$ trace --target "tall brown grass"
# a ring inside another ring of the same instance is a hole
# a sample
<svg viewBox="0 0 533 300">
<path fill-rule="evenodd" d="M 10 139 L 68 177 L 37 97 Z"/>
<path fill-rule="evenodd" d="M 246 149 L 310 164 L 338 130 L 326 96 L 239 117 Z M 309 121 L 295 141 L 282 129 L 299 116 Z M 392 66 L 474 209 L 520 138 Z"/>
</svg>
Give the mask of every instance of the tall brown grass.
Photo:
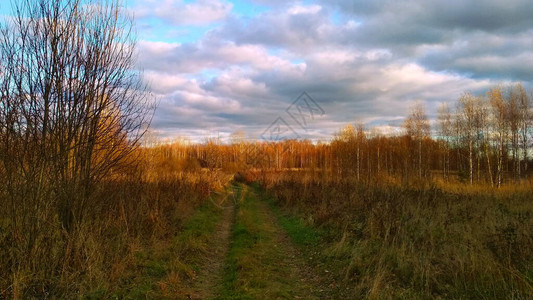
<svg viewBox="0 0 533 300">
<path fill-rule="evenodd" d="M 290 175 L 272 174 L 264 185 L 282 207 L 300 214 L 315 226 L 330 228 L 333 233 L 324 254 L 346 262 L 345 267 L 340 271 L 348 284 L 354 284 L 359 297 L 378 298 L 419 298 L 524 299 L 533 297 L 533 215 L 532 186 L 513 186 L 492 189 L 485 186 L 473 187 L 462 185 L 445 186 L 426 182 L 413 185 L 403 185 L 391 183 L 359 183 L 351 178 L 339 180 L 326 180 L 306 174 L 294 173 Z"/>
<path fill-rule="evenodd" d="M 172 238 L 180 229 L 195 209 L 206 201 L 210 190 L 218 188 L 228 180 L 227 175 L 195 168 L 191 171 L 168 170 L 155 164 L 148 164 L 125 172 L 116 173 L 95 186 L 83 219 L 74 231 L 66 232 L 59 221 L 57 213 L 41 208 L 38 227 L 34 228 L 35 242 L 29 249 L 27 232 L 11 223 L 6 210 L 0 208 L 0 298 L 72 298 L 91 293 L 96 289 L 109 291 L 117 288 L 123 282 L 125 275 L 135 269 L 135 256 L 137 252 Z M 7 202 L 9 196 L 0 189 L 0 197 Z M 147 156 L 141 155 L 136 158 L 148 161 Z"/>
</svg>

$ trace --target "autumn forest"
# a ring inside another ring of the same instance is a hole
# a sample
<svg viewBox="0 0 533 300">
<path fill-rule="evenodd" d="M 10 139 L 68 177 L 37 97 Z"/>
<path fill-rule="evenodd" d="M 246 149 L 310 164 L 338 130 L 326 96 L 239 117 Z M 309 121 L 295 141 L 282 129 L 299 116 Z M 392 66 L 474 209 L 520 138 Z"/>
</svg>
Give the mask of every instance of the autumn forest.
<svg viewBox="0 0 533 300">
<path fill-rule="evenodd" d="M 411 108 L 411 113 L 406 117 L 401 133 L 383 134 L 377 129 L 365 127 L 362 123 L 349 124 L 339 130 L 330 142 L 314 143 L 304 140 L 289 140 L 252 142 L 247 140 L 244 132 L 234 132 L 231 137 L 231 144 L 225 144 L 214 138 L 208 139 L 203 144 L 191 145 L 187 141 L 155 146 L 165 159 L 187 162 L 189 167 L 197 164 L 205 168 L 238 171 L 243 168 L 278 170 L 311 170 L 328 172 L 333 176 L 351 176 L 359 180 L 397 180 L 404 181 L 422 179 L 482 184 L 497 188 L 503 184 L 519 184 L 527 181 L 530 168 L 533 125 L 531 97 L 520 84 L 509 87 L 493 87 L 485 95 L 475 96 L 465 92 L 457 101 L 443 102 L 439 109 L 437 120 L 429 120 L 423 104 L 417 104 Z"/>
</svg>

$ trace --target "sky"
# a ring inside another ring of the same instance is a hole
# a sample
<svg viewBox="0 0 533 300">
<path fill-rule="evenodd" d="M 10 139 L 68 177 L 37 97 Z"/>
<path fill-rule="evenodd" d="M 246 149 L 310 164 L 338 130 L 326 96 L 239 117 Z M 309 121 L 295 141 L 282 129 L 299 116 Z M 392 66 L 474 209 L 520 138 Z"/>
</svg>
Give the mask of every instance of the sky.
<svg viewBox="0 0 533 300">
<path fill-rule="evenodd" d="M 330 0 L 302 1 L 280 0 L 196 0 L 126 0 L 127 7 L 135 17 L 135 25 L 138 36 L 137 53 L 137 66 L 158 103 L 151 130 L 155 136 L 168 141 L 185 137 L 199 142 L 214 136 L 226 139 L 232 132 L 241 131 L 252 139 L 304 138 L 314 140 L 326 140 L 346 124 L 360 122 L 385 132 L 394 132 L 402 123 L 410 108 L 417 102 L 424 103 L 430 118 L 434 118 L 440 102 L 454 103 L 462 93 L 484 94 L 490 87 L 522 82 L 528 91 L 532 88 L 533 57 L 533 1 L 523 0 L 408 0 L 396 1 Z"/>
</svg>

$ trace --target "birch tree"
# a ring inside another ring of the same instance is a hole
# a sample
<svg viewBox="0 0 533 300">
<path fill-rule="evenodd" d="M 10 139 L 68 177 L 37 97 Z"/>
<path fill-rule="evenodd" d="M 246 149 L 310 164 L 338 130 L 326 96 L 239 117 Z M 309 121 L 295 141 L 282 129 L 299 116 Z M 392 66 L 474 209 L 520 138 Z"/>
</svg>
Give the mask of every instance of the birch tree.
<svg viewBox="0 0 533 300">
<path fill-rule="evenodd" d="M 438 117 L 439 131 L 441 136 L 445 142 L 444 146 L 443 169 L 443 177 L 446 181 L 449 177 L 450 159 L 450 155 L 449 150 L 451 146 L 451 142 L 450 140 L 453 135 L 453 128 L 452 117 L 451 112 L 447 104 L 448 103 L 443 102 L 438 110 Z"/>
<path fill-rule="evenodd" d="M 457 126 L 462 137 L 466 142 L 468 149 L 468 165 L 469 183 L 473 185 L 473 163 L 474 147 L 475 125 L 475 98 L 471 94 L 465 93 L 460 97 L 458 105 L 457 118 Z"/>
<path fill-rule="evenodd" d="M 423 140 L 429 137 L 430 133 L 430 125 L 425 111 L 425 107 L 420 103 L 416 103 L 411 109 L 410 115 L 409 115 L 404 123 L 405 128 L 408 136 L 415 140 L 418 146 L 417 154 L 418 158 L 418 175 L 421 179 L 423 177 L 422 156 L 422 150 Z"/>
<path fill-rule="evenodd" d="M 494 120 L 494 134 L 496 135 L 497 159 L 496 179 L 496 183 L 497 187 L 500 187 L 503 181 L 504 156 L 506 155 L 506 140 L 508 128 L 507 123 L 507 105 L 505 101 L 501 87 L 497 87 L 490 90 L 487 94 L 492 108 L 492 112 Z"/>
</svg>

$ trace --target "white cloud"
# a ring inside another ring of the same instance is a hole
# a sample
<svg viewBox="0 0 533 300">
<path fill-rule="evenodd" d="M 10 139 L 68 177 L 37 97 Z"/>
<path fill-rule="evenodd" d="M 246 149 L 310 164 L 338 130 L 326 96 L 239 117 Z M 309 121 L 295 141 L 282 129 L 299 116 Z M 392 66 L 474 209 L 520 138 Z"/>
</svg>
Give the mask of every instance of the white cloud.
<svg viewBox="0 0 533 300">
<path fill-rule="evenodd" d="M 287 70 L 296 69 L 300 70 L 306 67 L 301 63 L 293 63 L 288 60 L 278 56 L 270 55 L 265 47 L 257 45 L 238 45 L 232 42 L 214 42 L 206 41 L 193 44 L 181 44 L 158 42 L 141 41 L 138 46 L 139 60 L 139 64 L 143 69 L 160 71 L 170 73 L 197 73 L 209 69 L 223 69 L 237 65 L 244 66 L 249 66 L 261 70 Z"/>
<path fill-rule="evenodd" d="M 233 5 L 227 1 L 213 0 L 199 0 L 191 3 L 187 3 L 182 0 L 137 0 L 134 10 L 138 18 L 156 17 L 176 25 L 207 25 L 225 19 L 232 10 Z"/>
<path fill-rule="evenodd" d="M 146 83 L 150 86 L 152 91 L 158 94 L 167 94 L 172 92 L 179 88 L 184 86 L 189 83 L 189 79 L 181 75 L 177 74 L 170 74 L 151 71 L 143 73 L 143 78 Z"/>
<path fill-rule="evenodd" d="M 290 7 L 288 11 L 290 15 L 305 14 L 315 14 L 319 12 L 322 8 L 320 5 L 310 5 L 306 6 L 300 5 L 295 5 L 291 7 Z"/>
</svg>

